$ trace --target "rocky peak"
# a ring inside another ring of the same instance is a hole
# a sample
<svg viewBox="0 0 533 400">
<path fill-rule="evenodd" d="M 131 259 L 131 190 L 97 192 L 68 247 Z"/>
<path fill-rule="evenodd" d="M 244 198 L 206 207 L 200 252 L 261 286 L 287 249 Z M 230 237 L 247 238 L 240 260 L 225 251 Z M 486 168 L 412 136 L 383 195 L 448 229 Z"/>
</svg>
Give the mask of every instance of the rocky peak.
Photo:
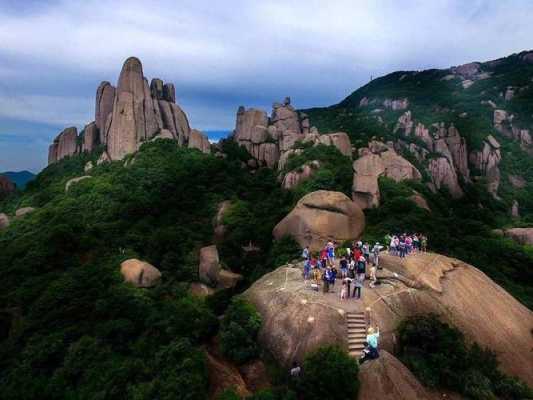
<svg viewBox="0 0 533 400">
<path fill-rule="evenodd" d="M 0 175 L 0 200 L 3 199 L 3 198 L 16 190 L 16 186 L 8 177 L 4 175 Z M 0 228 L 2 227 L 0 221 Z M 6 214 L 1 214 L 4 215 Z"/>
<path fill-rule="evenodd" d="M 70 127 L 65 129 L 55 138 L 53 142 L 49 147 L 48 164 L 50 164 L 60 160 L 65 157 L 73 155 L 78 152 L 77 139 L 77 127 Z"/>
<path fill-rule="evenodd" d="M 341 132 L 320 135 L 315 127 L 311 127 L 309 118 L 305 113 L 297 112 L 291 104 L 290 97 L 286 97 L 282 103 L 277 102 L 273 104 L 273 109 L 270 119 L 265 111 L 253 108 L 247 109 L 242 105 L 237 109 L 236 125 L 233 135 L 234 140 L 248 151 L 260 165 L 275 168 L 285 164 L 289 155 L 293 153 L 293 148 L 296 142 L 331 145 L 337 147 L 341 153 L 351 157 L 351 145 L 348 134 Z"/>
<path fill-rule="evenodd" d="M 110 160 L 121 160 L 125 155 L 135 152 L 143 142 L 156 138 L 171 138 L 177 141 L 180 145 L 197 148 L 204 152 L 211 151 L 207 136 L 198 131 L 194 131 L 194 137 L 189 145 L 191 129 L 186 115 L 176 103 L 175 86 L 171 83 L 164 83 L 160 78 L 153 78 L 149 86 L 148 80 L 144 77 L 142 63 L 137 57 L 130 57 L 125 61 L 121 70 L 116 88 L 106 81 L 102 82 L 97 89 L 95 108 L 95 122 L 87 125 L 84 130 L 82 150 L 90 152 L 99 145 L 104 145 L 106 149 L 106 158 Z M 75 144 L 77 135 L 70 128 L 59 135 L 49 149 L 49 163 L 55 162 L 67 155 L 71 155 L 77 152 Z"/>
</svg>

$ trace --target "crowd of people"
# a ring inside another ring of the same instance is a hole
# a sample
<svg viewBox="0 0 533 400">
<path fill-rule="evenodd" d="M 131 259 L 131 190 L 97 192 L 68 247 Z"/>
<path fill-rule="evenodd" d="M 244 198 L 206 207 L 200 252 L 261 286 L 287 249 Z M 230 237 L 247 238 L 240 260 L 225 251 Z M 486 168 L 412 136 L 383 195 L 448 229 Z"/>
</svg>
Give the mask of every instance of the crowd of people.
<svg viewBox="0 0 533 400">
<path fill-rule="evenodd" d="M 332 240 L 328 241 L 321 251 L 316 254 L 312 254 L 308 246 L 303 249 L 302 256 L 304 260 L 304 268 L 303 275 L 305 280 L 310 282 L 310 287 L 314 290 L 319 291 L 321 286 L 324 293 L 333 292 L 338 280 L 340 284 L 339 296 L 342 301 L 351 298 L 357 300 L 361 299 L 364 282 L 367 278 L 368 270 L 369 287 L 374 288 L 377 283 L 377 271 L 380 267 L 380 255 L 382 251 L 387 251 L 391 255 L 403 258 L 417 252 L 427 252 L 428 239 L 425 235 L 417 233 L 410 234 L 404 233 L 402 234 L 389 234 L 385 236 L 385 246 L 376 241 L 372 246 L 369 242 L 356 241 L 350 246 L 345 248 L 338 246 L 336 242 Z M 379 357 L 378 349 L 379 328 L 368 328 L 365 346 L 360 359 L 361 363 L 367 360 Z M 298 369 L 290 372 L 299 372 Z"/>
<path fill-rule="evenodd" d="M 377 241 L 372 245 L 368 242 L 356 241 L 350 247 L 344 248 L 339 247 L 335 241 L 330 240 L 318 254 L 311 254 L 309 247 L 304 248 L 302 255 L 304 262 L 304 270 L 303 274 L 306 281 L 311 280 L 311 288 L 318 291 L 321 285 L 325 294 L 335 287 L 337 281 L 341 281 L 341 288 L 338 294 L 342 300 L 350 298 L 361 299 L 363 285 L 368 273 L 369 287 L 374 288 L 377 282 L 376 272 L 379 268 L 380 253 L 385 249 L 389 254 L 403 258 L 418 251 L 427 252 L 427 237 L 422 234 L 404 234 L 385 235 L 386 246 Z"/>
</svg>

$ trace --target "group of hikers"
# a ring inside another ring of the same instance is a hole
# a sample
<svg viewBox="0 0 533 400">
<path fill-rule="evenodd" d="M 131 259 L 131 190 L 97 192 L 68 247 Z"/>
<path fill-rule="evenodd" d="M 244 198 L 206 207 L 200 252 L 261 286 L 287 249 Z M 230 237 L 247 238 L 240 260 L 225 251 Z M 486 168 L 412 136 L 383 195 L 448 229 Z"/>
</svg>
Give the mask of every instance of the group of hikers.
<svg viewBox="0 0 533 400">
<path fill-rule="evenodd" d="M 324 293 L 328 293 L 335 285 L 337 280 L 342 281 L 339 293 L 340 299 L 344 300 L 349 298 L 360 299 L 362 294 L 362 290 L 368 271 L 370 283 L 369 287 L 374 288 L 377 282 L 376 272 L 380 267 L 380 252 L 386 248 L 380 242 L 376 242 L 371 246 L 369 242 L 355 241 L 350 247 L 340 248 L 335 241 L 330 240 L 318 254 L 312 255 L 308 245 L 303 249 L 302 256 L 304 260 L 304 267 L 303 276 L 306 281 L 311 281 L 311 288 L 318 291 L 321 285 Z M 417 251 L 427 251 L 427 236 L 420 234 L 405 234 L 386 235 L 385 241 L 388 245 L 386 249 L 388 254 L 398 256 L 402 258 Z"/>
<path fill-rule="evenodd" d="M 428 240 L 425 235 L 416 233 L 412 234 L 402 233 L 404 234 L 389 234 L 385 236 L 385 246 L 377 241 L 372 245 L 368 242 L 356 241 L 347 247 L 338 246 L 334 240 L 329 240 L 318 254 L 312 254 L 308 245 L 303 249 L 302 256 L 304 260 L 304 268 L 303 275 L 305 280 L 311 282 L 310 287 L 318 292 L 321 285 L 324 293 L 330 292 L 335 286 L 337 280 L 342 281 L 339 296 L 341 300 L 352 298 L 357 300 L 361 299 L 364 282 L 367 277 L 367 268 L 369 273 L 369 287 L 374 288 L 377 283 L 377 271 L 380 267 L 380 255 L 383 250 L 387 251 L 389 255 L 397 256 L 403 258 L 416 252 L 426 252 Z M 370 359 L 379 358 L 378 348 L 379 328 L 368 327 L 365 347 L 360 358 L 360 363 Z M 299 374 L 300 366 L 292 366 L 291 375 Z"/>
</svg>

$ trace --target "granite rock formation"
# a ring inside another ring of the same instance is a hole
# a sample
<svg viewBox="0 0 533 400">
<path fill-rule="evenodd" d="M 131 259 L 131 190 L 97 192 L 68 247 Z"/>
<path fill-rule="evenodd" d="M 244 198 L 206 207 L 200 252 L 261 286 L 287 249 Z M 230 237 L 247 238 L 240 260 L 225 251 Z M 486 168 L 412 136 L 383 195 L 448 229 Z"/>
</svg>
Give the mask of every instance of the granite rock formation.
<svg viewBox="0 0 533 400">
<path fill-rule="evenodd" d="M 421 180 L 422 177 L 419 171 L 408 161 L 396 153 L 392 147 L 380 142 L 374 141 L 369 143 L 368 148 L 359 149 L 361 157 L 355 160 L 353 164 L 354 173 L 353 178 L 352 196 L 354 201 L 360 208 L 365 209 L 379 206 L 380 198 L 380 194 L 378 182 L 379 177 L 384 176 L 399 182 L 403 180 Z"/>
<path fill-rule="evenodd" d="M 75 154 L 81 151 L 92 152 L 97 146 L 104 145 L 107 160 L 122 160 L 125 155 L 133 153 L 145 142 L 155 138 L 170 138 L 176 140 L 180 146 L 196 148 L 205 153 L 210 153 L 210 146 L 207 136 L 196 130 L 191 130 L 186 114 L 175 102 L 176 98 L 175 88 L 172 83 L 166 83 L 155 77 L 150 84 L 144 75 L 141 61 L 133 56 L 125 61 L 120 74 L 116 88 L 107 81 L 102 82 L 97 89 L 95 105 L 95 121 L 85 126 L 81 147 L 77 146 L 77 135 L 76 128 L 68 128 L 59 134 L 49 149 L 49 164 L 58 161 L 64 157 Z"/>
<path fill-rule="evenodd" d="M 270 118 L 265 111 L 253 108 L 246 109 L 242 106 L 237 110 L 236 125 L 233 135 L 233 140 L 246 149 L 259 165 L 271 168 L 279 168 L 286 163 L 289 154 L 295 151 L 294 147 L 298 142 L 305 143 L 311 142 L 315 145 L 322 144 L 336 146 L 342 154 L 351 157 L 351 145 L 348 134 L 341 132 L 320 135 L 315 127 L 310 127 L 309 119 L 306 114 L 296 111 L 287 96 L 283 103 L 274 103 Z"/>
</svg>

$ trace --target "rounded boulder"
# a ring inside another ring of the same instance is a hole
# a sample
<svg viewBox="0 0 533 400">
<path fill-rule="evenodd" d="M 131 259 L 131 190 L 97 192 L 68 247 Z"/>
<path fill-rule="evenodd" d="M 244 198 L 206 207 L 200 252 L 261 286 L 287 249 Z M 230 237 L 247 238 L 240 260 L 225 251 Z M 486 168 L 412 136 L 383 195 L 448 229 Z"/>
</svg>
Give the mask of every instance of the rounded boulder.
<svg viewBox="0 0 533 400">
<path fill-rule="evenodd" d="M 365 227 L 365 217 L 363 211 L 347 196 L 341 192 L 325 191 L 321 190 L 310 193 L 303 197 L 294 208 L 273 230 L 273 234 L 276 239 L 280 239 L 285 236 L 292 236 L 302 247 L 309 246 L 312 251 L 321 250 L 327 241 L 334 240 L 341 242 L 348 240 L 354 240 L 360 237 Z"/>
</svg>

